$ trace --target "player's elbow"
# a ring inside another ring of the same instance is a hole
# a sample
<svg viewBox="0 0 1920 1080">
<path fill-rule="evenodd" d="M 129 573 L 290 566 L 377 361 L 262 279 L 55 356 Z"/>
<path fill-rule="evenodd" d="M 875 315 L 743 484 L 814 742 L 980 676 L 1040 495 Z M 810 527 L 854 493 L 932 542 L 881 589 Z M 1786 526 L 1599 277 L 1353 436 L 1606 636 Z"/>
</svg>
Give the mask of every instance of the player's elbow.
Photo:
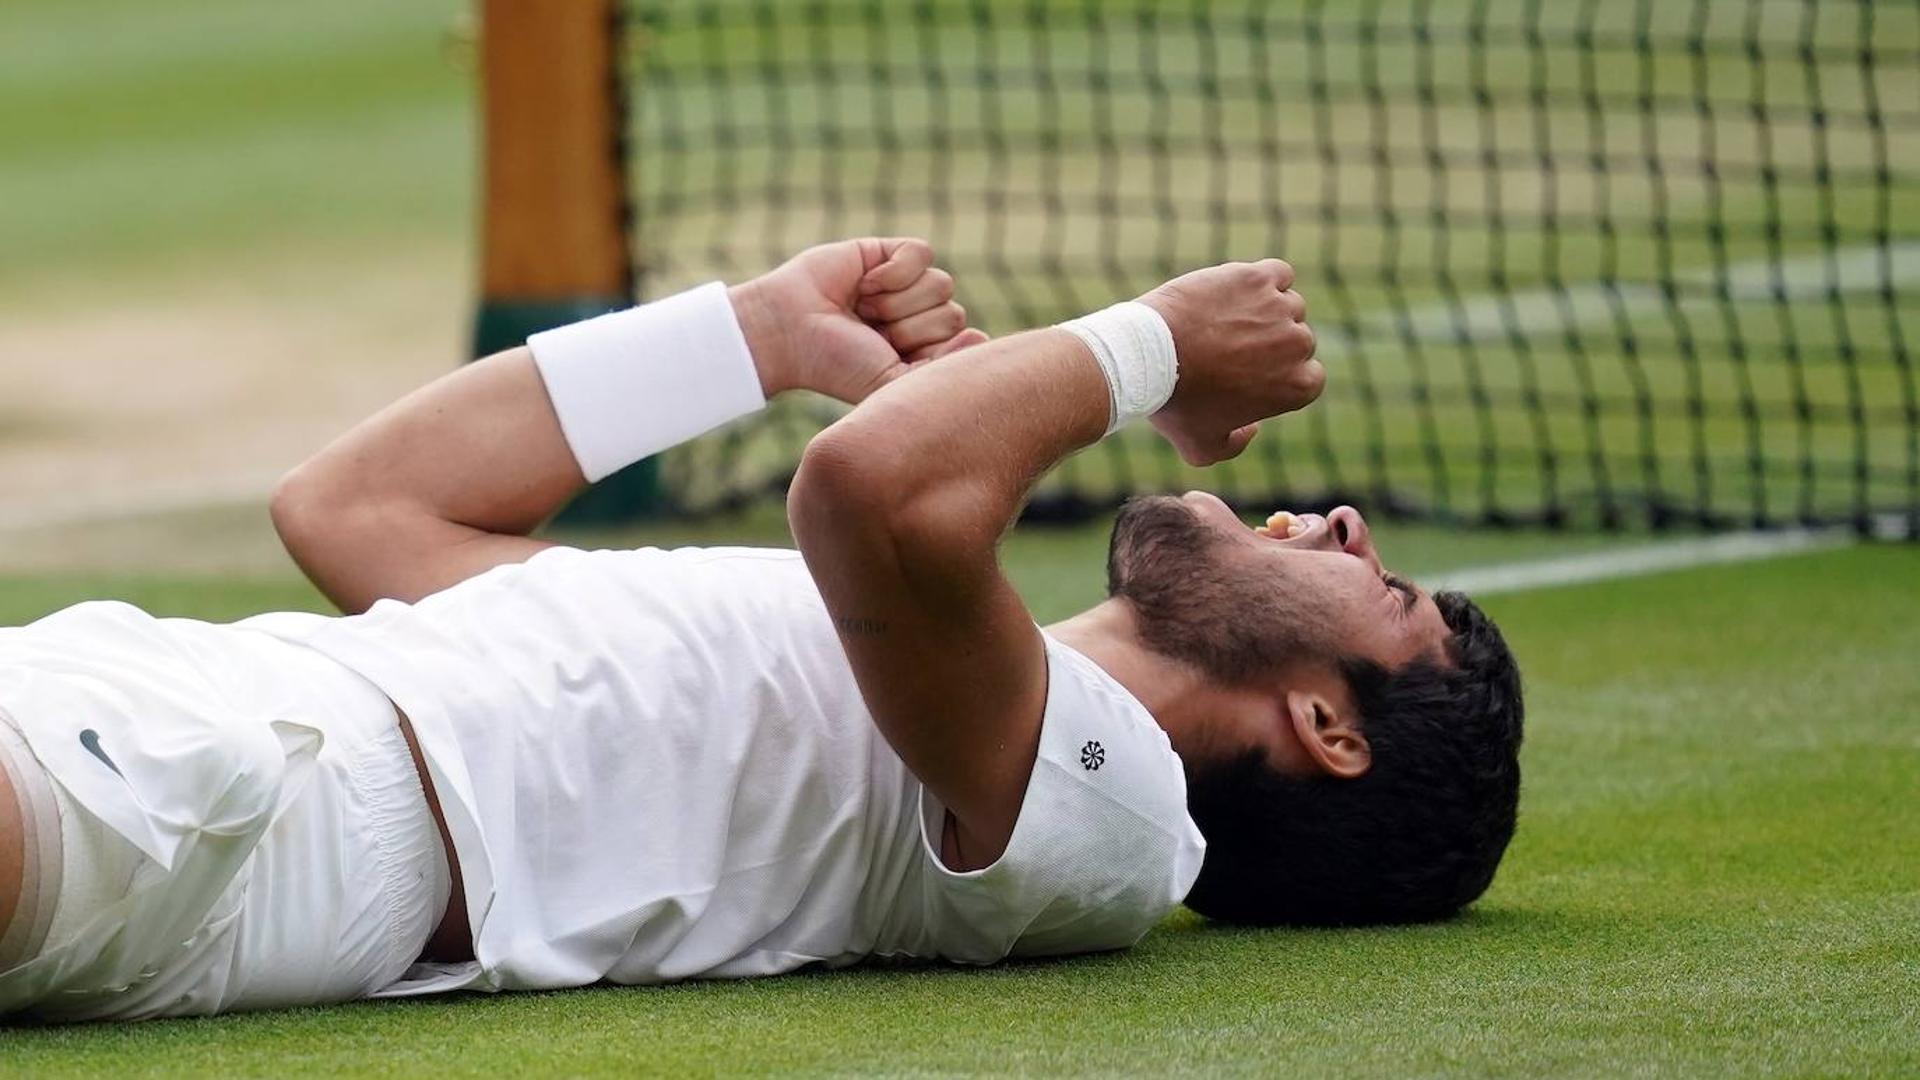
<svg viewBox="0 0 1920 1080">
<path fill-rule="evenodd" d="M 269 515 L 285 551 L 328 596 L 348 611 L 365 606 L 356 599 L 358 579 L 366 574 L 365 567 L 376 566 L 402 548 L 405 537 L 397 534 L 389 513 L 383 513 L 378 502 L 344 483 L 321 462 L 311 461 L 282 476 L 269 497 Z"/>
<path fill-rule="evenodd" d="M 325 532 L 329 521 L 336 516 L 330 511 L 326 488 L 313 463 L 308 462 L 283 475 L 272 490 L 269 500 L 269 516 L 284 547 L 298 559 L 302 549 L 310 549 Z"/>
<path fill-rule="evenodd" d="M 852 527 L 865 529 L 885 519 L 904 497 L 896 470 L 875 456 L 885 449 L 831 427 L 812 439 L 802 456 L 789 491 L 787 503 L 789 522 L 797 541 L 804 545 L 809 537 Z"/>
<path fill-rule="evenodd" d="M 793 534 L 802 550 L 855 543 L 873 552 L 886 551 L 908 576 L 971 562 L 981 551 L 990 553 L 1005 515 L 996 519 L 976 490 L 979 486 L 940 470 L 917 467 L 919 452 L 881 433 L 838 425 L 814 437 L 802 459 L 788 496 L 788 515 Z"/>
</svg>

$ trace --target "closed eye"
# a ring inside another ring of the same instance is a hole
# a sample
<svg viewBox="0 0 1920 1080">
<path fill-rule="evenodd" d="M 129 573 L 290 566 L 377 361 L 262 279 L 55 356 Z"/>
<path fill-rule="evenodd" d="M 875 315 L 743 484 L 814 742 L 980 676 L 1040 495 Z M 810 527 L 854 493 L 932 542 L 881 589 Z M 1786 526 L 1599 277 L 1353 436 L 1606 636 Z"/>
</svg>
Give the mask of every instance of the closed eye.
<svg viewBox="0 0 1920 1080">
<path fill-rule="evenodd" d="M 1383 581 L 1390 588 L 1402 592 L 1402 607 L 1404 612 L 1411 612 L 1418 600 L 1418 590 L 1411 582 L 1390 572 L 1383 575 Z"/>
</svg>

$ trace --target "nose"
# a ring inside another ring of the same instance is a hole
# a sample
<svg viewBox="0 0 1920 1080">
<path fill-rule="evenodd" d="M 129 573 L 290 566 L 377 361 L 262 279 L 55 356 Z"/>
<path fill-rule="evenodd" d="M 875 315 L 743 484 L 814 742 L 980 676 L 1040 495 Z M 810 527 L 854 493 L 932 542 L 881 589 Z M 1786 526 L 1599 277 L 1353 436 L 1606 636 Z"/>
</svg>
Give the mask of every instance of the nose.
<svg viewBox="0 0 1920 1080">
<path fill-rule="evenodd" d="M 1365 561 L 1378 573 L 1385 572 L 1372 542 L 1369 529 L 1361 513 L 1350 506 L 1339 506 L 1327 515 L 1328 526 L 1334 540 L 1341 550 Z"/>
</svg>

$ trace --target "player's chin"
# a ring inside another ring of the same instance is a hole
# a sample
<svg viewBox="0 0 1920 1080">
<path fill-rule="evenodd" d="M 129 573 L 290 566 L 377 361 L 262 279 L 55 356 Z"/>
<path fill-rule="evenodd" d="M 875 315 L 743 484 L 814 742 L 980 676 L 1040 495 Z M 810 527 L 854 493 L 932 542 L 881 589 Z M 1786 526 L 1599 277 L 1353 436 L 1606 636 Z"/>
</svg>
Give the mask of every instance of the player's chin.
<svg viewBox="0 0 1920 1080">
<path fill-rule="evenodd" d="M 1153 534 L 1171 532 L 1193 532 L 1203 521 L 1196 509 L 1181 496 L 1159 495 L 1141 495 L 1127 498 L 1117 511 L 1112 532 L 1117 536 L 1135 533 Z"/>
<path fill-rule="evenodd" d="M 1186 561 L 1199 558 L 1220 544 L 1253 538 L 1254 534 L 1221 499 L 1203 492 L 1191 492 L 1180 496 L 1161 495 L 1133 497 L 1124 503 L 1116 516 L 1111 537 L 1110 558 L 1123 567 L 1149 557 L 1161 559 L 1172 556 L 1188 569 L 1196 565 Z"/>
<path fill-rule="evenodd" d="M 1209 492 L 1195 490 L 1187 492 L 1173 500 L 1196 519 L 1232 540 L 1252 539 L 1254 535 L 1249 527 L 1225 501 Z"/>
<path fill-rule="evenodd" d="M 1121 505 L 1114 520 L 1112 535 L 1116 542 L 1141 539 L 1194 534 L 1204 522 L 1195 508 L 1182 497 L 1163 495 L 1131 496 Z"/>
</svg>

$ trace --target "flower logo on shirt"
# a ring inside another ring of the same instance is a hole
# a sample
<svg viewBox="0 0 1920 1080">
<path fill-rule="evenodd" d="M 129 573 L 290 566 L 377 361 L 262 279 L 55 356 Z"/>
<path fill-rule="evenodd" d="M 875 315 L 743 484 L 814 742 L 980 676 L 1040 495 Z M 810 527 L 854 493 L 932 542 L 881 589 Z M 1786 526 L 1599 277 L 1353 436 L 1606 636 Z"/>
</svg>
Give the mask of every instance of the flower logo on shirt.
<svg viewBox="0 0 1920 1080">
<path fill-rule="evenodd" d="M 1097 771 L 1104 764 L 1106 757 L 1105 752 L 1100 742 L 1094 740 L 1090 740 L 1082 747 L 1080 759 L 1084 769 L 1091 771 Z"/>
</svg>

